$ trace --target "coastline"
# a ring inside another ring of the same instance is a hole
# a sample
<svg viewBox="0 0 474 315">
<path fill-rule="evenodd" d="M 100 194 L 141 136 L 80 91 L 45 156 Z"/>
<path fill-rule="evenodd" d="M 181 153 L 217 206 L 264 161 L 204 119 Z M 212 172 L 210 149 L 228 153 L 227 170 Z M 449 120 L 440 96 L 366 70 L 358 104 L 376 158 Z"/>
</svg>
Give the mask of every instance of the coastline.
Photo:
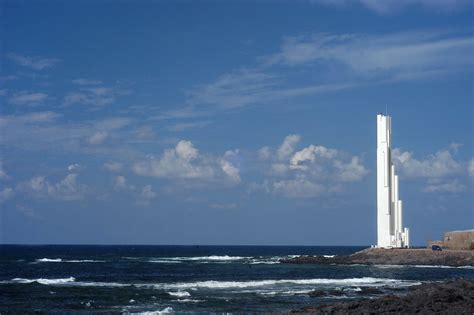
<svg viewBox="0 0 474 315">
<path fill-rule="evenodd" d="M 331 314 L 411 314 L 415 313 L 422 314 L 472 314 L 474 309 L 474 281 L 465 279 L 458 279 L 439 282 L 426 283 L 412 287 L 407 295 L 394 295 L 392 294 L 372 299 L 365 299 L 347 302 L 338 302 L 316 306 L 312 306 L 290 311 L 289 313 Z"/>
<path fill-rule="evenodd" d="M 474 251 L 470 250 L 452 250 L 434 251 L 427 249 L 394 249 L 368 248 L 347 256 L 336 256 L 332 257 L 324 256 L 301 256 L 293 258 L 280 260 L 281 263 L 292 264 L 336 264 L 347 265 L 354 264 L 377 265 L 425 265 L 448 266 L 456 267 L 467 266 L 474 266 Z"/>
</svg>

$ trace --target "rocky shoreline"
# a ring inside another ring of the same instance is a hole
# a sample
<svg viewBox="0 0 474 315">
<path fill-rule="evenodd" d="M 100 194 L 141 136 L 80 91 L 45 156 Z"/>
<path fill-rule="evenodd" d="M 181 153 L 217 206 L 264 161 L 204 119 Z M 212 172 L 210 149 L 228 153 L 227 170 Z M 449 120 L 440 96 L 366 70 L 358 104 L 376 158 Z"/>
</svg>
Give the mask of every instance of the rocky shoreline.
<svg viewBox="0 0 474 315">
<path fill-rule="evenodd" d="M 438 265 L 459 267 L 462 266 L 474 266 L 474 250 L 452 250 L 434 251 L 427 249 L 393 249 L 369 248 L 347 256 L 336 256 L 332 257 L 324 256 L 301 256 L 289 259 L 284 259 L 280 260 L 281 263 L 294 264 L 343 264 L 347 265 L 354 264 L 379 265 Z"/>
<path fill-rule="evenodd" d="M 474 281 L 465 279 L 457 279 L 444 282 L 426 283 L 410 288 L 408 294 L 401 296 L 391 294 L 378 298 L 361 300 L 346 302 L 339 302 L 317 306 L 311 306 L 289 312 L 292 313 L 329 314 L 439 314 L 474 314 Z M 317 298 L 320 292 L 313 292 Z M 373 294 L 379 293 L 374 291 Z"/>
</svg>

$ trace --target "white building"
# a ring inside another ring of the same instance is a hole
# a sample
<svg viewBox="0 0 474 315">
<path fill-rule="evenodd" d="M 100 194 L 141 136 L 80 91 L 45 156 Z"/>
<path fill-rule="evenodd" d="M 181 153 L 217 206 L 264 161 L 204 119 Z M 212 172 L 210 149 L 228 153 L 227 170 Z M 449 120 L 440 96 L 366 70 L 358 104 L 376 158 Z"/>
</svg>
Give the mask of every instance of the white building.
<svg viewBox="0 0 474 315">
<path fill-rule="evenodd" d="M 401 247 L 410 247 L 408 228 L 403 228 L 403 221 L 402 202 L 399 198 L 399 183 L 391 157 L 391 117 L 381 114 L 377 115 L 377 246 L 386 248 Z"/>
</svg>

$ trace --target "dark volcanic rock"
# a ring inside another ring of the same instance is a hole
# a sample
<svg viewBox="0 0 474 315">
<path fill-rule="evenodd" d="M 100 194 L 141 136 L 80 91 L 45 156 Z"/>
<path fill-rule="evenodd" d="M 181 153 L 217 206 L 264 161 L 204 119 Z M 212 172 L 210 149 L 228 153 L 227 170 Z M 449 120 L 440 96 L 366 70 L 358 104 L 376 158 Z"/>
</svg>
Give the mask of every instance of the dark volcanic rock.
<svg viewBox="0 0 474 315">
<path fill-rule="evenodd" d="M 370 248 L 358 252 L 348 256 L 336 256 L 332 257 L 316 256 L 302 256 L 294 258 L 280 260 L 281 263 L 302 264 L 348 264 L 387 265 L 435 265 L 458 266 L 474 266 L 474 251 L 454 250 L 434 251 L 426 249 L 392 249 Z"/>
<path fill-rule="evenodd" d="M 373 295 L 381 294 L 385 293 L 381 290 L 376 288 L 370 287 L 363 287 L 362 286 L 361 291 L 356 292 L 361 295 Z"/>
<path fill-rule="evenodd" d="M 427 283 L 418 286 L 407 295 L 403 296 L 388 295 L 377 299 L 346 302 L 341 302 L 315 307 L 307 307 L 290 313 L 332 314 L 438 314 L 474 314 L 474 281 L 461 279 L 438 283 Z"/>
</svg>

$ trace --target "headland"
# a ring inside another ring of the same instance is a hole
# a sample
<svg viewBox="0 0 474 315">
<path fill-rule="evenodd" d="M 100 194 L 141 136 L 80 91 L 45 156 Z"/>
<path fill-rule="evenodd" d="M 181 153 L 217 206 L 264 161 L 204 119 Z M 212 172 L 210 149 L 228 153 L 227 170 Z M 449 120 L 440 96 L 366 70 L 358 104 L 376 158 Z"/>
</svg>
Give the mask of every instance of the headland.
<svg viewBox="0 0 474 315">
<path fill-rule="evenodd" d="M 430 249 L 406 249 L 396 248 L 392 249 L 374 248 L 369 248 L 347 256 L 336 256 L 332 257 L 324 256 L 301 256 L 289 259 L 284 259 L 280 260 L 281 263 L 296 264 L 342 264 L 346 265 L 355 264 L 378 265 L 438 265 L 459 267 L 462 266 L 474 266 L 474 250 L 450 250 L 434 251 Z"/>
</svg>

